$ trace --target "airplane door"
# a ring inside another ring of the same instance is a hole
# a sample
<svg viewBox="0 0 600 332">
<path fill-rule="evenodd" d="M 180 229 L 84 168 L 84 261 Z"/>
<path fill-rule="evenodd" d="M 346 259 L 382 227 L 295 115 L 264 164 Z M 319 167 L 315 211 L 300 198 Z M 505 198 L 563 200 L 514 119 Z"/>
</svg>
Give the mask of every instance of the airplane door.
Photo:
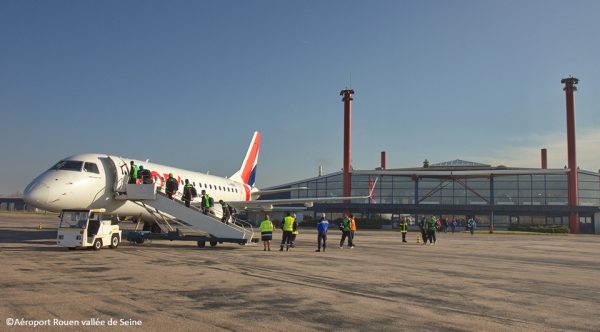
<svg viewBox="0 0 600 332">
<path fill-rule="evenodd" d="M 113 178 L 115 179 L 113 188 L 114 192 L 126 192 L 126 185 L 128 181 L 129 175 L 129 167 L 126 161 L 118 157 L 108 155 L 108 158 L 110 161 Z"/>
</svg>

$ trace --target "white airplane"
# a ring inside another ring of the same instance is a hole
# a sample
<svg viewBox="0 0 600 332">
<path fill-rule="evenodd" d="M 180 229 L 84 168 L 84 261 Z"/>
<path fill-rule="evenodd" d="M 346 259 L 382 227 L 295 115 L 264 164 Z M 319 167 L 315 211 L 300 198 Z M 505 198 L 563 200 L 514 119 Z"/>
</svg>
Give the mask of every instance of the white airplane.
<svg viewBox="0 0 600 332">
<path fill-rule="evenodd" d="M 227 178 L 205 174 L 158 164 L 104 154 L 78 154 L 65 158 L 37 177 L 25 188 L 23 196 L 27 204 L 44 210 L 57 212 L 70 209 L 105 209 L 107 214 L 120 217 L 133 216 L 141 216 L 144 221 L 153 223 L 154 219 L 145 208 L 131 201 L 115 199 L 115 193 L 128 179 L 130 161 L 151 171 L 154 181 L 164 189 L 169 173 L 173 173 L 180 185 L 176 197 L 181 197 L 183 190 L 183 182 L 186 178 L 196 189 L 199 195 L 203 189 L 217 202 L 221 200 L 239 209 L 256 208 L 267 211 L 273 209 L 273 205 L 294 204 L 303 204 L 309 208 L 314 202 L 327 201 L 334 201 L 369 198 L 371 196 L 312 198 L 268 200 L 256 200 L 261 194 L 292 191 L 288 189 L 265 191 L 261 191 L 254 186 L 261 136 L 259 132 L 255 132 L 241 167 L 239 171 Z"/>
</svg>

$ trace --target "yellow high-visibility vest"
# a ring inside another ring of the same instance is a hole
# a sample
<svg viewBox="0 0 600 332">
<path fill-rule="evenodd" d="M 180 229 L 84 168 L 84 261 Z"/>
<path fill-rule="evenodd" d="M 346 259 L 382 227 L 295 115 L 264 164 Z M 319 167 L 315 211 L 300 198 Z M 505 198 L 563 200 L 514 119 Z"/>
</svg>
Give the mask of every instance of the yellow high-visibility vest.
<svg viewBox="0 0 600 332">
<path fill-rule="evenodd" d="M 264 232 L 272 232 L 273 230 L 273 223 L 269 220 L 265 220 L 263 221 L 262 221 L 259 228 L 261 233 Z"/>
<path fill-rule="evenodd" d="M 407 233 L 407 224 L 406 222 L 402 222 L 400 225 L 401 229 L 400 228 L 401 233 Z"/>
<path fill-rule="evenodd" d="M 293 230 L 293 228 L 294 218 L 290 216 L 286 216 L 283 221 L 283 228 L 282 226 L 283 231 L 288 231 L 292 232 Z"/>
</svg>

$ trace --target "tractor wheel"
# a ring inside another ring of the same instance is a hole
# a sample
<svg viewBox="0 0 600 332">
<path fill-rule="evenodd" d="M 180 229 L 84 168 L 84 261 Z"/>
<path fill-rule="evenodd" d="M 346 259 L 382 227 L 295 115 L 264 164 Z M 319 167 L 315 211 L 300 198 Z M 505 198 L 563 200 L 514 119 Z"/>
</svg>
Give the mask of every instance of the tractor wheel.
<svg viewBox="0 0 600 332">
<path fill-rule="evenodd" d="M 113 249 L 117 248 L 119 246 L 120 240 L 118 235 L 117 234 L 113 234 L 115 235 L 112 235 L 111 240 L 110 248 Z"/>
</svg>

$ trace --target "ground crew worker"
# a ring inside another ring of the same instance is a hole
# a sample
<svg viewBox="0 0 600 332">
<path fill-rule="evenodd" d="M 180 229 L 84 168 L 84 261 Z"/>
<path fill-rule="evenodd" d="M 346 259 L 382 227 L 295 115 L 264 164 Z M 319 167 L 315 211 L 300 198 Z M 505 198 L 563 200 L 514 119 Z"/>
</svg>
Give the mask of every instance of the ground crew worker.
<svg viewBox="0 0 600 332">
<path fill-rule="evenodd" d="M 354 247 L 354 237 L 356 230 L 357 230 L 356 225 L 355 217 L 351 214 L 350 215 L 350 237 L 352 241 L 352 247 Z"/>
<path fill-rule="evenodd" d="M 137 180 L 138 176 L 138 167 L 139 166 L 135 165 L 134 161 L 130 161 L 129 179 L 128 183 L 131 184 L 135 184 Z"/>
<path fill-rule="evenodd" d="M 227 223 L 230 217 L 230 209 L 227 203 L 226 204 L 223 200 L 219 200 L 220 205 L 221 203 L 222 213 L 222 217 L 221 221 L 224 223 Z"/>
<path fill-rule="evenodd" d="M 178 183 L 176 179 L 174 179 L 174 177 L 172 173 L 169 173 L 169 177 L 166 182 L 166 193 L 169 199 L 173 199 L 173 195 L 177 192 L 178 188 Z"/>
<path fill-rule="evenodd" d="M 430 244 L 431 245 L 435 245 L 436 241 L 436 236 L 437 220 L 435 216 L 432 216 L 430 220 L 428 222 L 427 233 Z"/>
<path fill-rule="evenodd" d="M 201 195 L 201 205 L 202 211 L 206 216 L 210 210 L 211 205 L 210 200 L 211 202 L 211 199 L 208 193 L 207 194 L 205 190 L 202 190 Z"/>
<path fill-rule="evenodd" d="M 188 179 L 185 179 L 185 186 L 184 184 L 182 199 L 185 203 L 186 207 L 190 207 L 190 203 L 192 199 L 192 185 L 190 184 Z"/>
<path fill-rule="evenodd" d="M 281 243 L 280 247 L 280 251 L 283 251 L 284 243 L 286 247 L 286 251 L 288 251 L 289 250 L 292 233 L 295 229 L 296 228 L 296 224 L 295 219 L 291 216 L 289 212 L 288 212 L 286 217 L 284 217 L 282 224 L 282 228 L 283 234 Z"/>
<path fill-rule="evenodd" d="M 350 248 L 354 248 L 354 247 L 351 236 L 350 235 L 351 223 L 350 219 L 348 215 L 345 215 L 345 216 L 340 225 L 340 227 L 342 231 L 342 236 L 340 242 L 340 249 L 343 248 L 344 243 L 346 238 L 348 238 L 348 245 Z"/>
<path fill-rule="evenodd" d="M 404 243 L 408 242 L 406 240 L 407 230 L 408 222 L 407 224 L 406 218 L 402 218 L 400 222 L 400 231 L 402 235 L 402 242 Z"/>
<path fill-rule="evenodd" d="M 326 217 L 325 213 L 324 212 L 321 218 L 321 219 L 317 224 L 318 238 L 317 242 L 318 248 L 314 251 L 319 252 L 321 251 L 321 244 L 324 252 L 326 249 L 327 233 L 329 225 L 329 223 Z"/>
<path fill-rule="evenodd" d="M 294 219 L 296 223 L 296 227 L 292 233 L 290 242 L 290 246 L 291 248 L 295 248 L 295 244 L 296 238 L 299 233 L 298 226 L 297 228 L 296 214 L 294 213 L 293 212 L 292 216 Z"/>
<path fill-rule="evenodd" d="M 270 219 L 270 215 L 266 215 L 264 221 L 262 221 L 259 227 L 261 234 L 261 239 L 263 242 L 264 247 L 263 251 L 270 251 L 270 243 L 272 239 L 273 224 Z"/>
</svg>

